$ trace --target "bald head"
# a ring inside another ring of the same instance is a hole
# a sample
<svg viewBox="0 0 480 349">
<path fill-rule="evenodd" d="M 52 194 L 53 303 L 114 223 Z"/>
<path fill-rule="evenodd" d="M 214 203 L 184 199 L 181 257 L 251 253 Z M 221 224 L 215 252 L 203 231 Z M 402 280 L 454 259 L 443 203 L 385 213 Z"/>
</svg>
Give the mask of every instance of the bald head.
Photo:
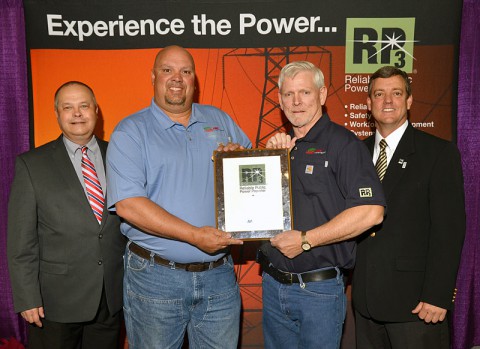
<svg viewBox="0 0 480 349">
<path fill-rule="evenodd" d="M 175 45 L 171 45 L 164 48 L 157 53 L 154 63 L 154 68 L 153 66 L 154 70 L 166 55 L 167 57 L 171 52 L 176 53 L 184 55 L 189 58 L 192 68 L 193 66 L 193 71 L 195 71 L 195 65 L 194 60 L 192 56 L 187 50 L 180 46 Z"/>
<path fill-rule="evenodd" d="M 151 76 L 154 89 L 154 102 L 173 120 L 177 121 L 180 119 L 188 121 L 191 111 L 195 87 L 195 67 L 193 57 L 188 51 L 181 47 L 177 46 L 168 46 L 160 51 L 156 56 Z"/>
</svg>

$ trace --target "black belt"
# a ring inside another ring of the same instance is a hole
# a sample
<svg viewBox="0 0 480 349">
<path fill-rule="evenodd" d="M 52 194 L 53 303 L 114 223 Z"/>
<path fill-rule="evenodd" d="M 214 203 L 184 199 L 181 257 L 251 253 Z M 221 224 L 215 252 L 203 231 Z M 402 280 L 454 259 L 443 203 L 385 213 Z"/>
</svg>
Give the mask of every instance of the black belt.
<svg viewBox="0 0 480 349">
<path fill-rule="evenodd" d="M 186 264 L 169 261 L 163 258 L 156 254 L 154 254 L 153 257 L 154 262 L 160 265 L 169 266 L 169 267 L 173 266 L 176 268 L 191 272 L 200 272 L 212 269 L 222 265 L 227 261 L 227 256 L 223 257 L 216 261 L 201 263 L 188 263 Z M 131 242 L 129 246 L 129 250 L 139 256 L 145 259 L 150 260 L 152 252 L 132 242 Z"/>
<path fill-rule="evenodd" d="M 285 272 L 278 269 L 271 265 L 266 256 L 259 250 L 257 257 L 257 261 L 261 266 L 264 272 L 265 272 L 274 278 L 274 279 L 283 284 L 287 284 L 300 283 L 300 277 L 303 283 L 321 281 L 331 279 L 337 277 L 337 271 L 335 268 L 324 270 L 308 272 L 300 273 L 295 273 Z"/>
</svg>

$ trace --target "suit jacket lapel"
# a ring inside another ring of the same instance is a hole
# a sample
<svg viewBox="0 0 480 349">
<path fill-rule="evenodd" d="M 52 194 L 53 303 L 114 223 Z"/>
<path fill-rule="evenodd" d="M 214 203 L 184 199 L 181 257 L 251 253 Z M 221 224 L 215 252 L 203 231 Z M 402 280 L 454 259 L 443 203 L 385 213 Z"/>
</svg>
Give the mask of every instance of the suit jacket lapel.
<svg viewBox="0 0 480 349">
<path fill-rule="evenodd" d="M 364 142 L 369 150 L 371 154 L 371 155 L 373 159 L 373 155 L 375 140 L 375 136 L 372 136 L 364 140 Z"/>
<path fill-rule="evenodd" d="M 92 222 L 99 226 L 86 196 L 82 185 L 80 182 L 76 172 L 70 159 L 67 151 L 63 142 L 63 136 L 61 135 L 53 145 L 52 158 L 52 166 L 55 166 L 57 172 L 63 179 L 67 186 L 69 186 L 74 194 L 75 201 L 70 204 L 78 207 L 79 215 L 84 216 L 86 221 L 85 224 Z"/>
</svg>

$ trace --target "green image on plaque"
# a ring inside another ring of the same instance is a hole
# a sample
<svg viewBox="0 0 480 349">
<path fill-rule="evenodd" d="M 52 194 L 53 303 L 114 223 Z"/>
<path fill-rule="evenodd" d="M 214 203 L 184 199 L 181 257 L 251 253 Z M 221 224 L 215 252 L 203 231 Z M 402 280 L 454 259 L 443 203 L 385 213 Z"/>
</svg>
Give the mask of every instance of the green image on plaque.
<svg viewBox="0 0 480 349">
<path fill-rule="evenodd" d="M 232 234 L 232 238 L 246 240 L 266 240 L 284 231 L 292 229 L 292 225 L 289 149 L 248 149 L 228 151 L 214 151 L 213 155 L 215 176 L 215 193 L 216 225 L 218 229 Z"/>
<path fill-rule="evenodd" d="M 267 184 L 266 183 L 265 164 L 254 164 L 250 165 L 239 165 L 239 172 L 240 186 L 263 185 Z"/>
</svg>

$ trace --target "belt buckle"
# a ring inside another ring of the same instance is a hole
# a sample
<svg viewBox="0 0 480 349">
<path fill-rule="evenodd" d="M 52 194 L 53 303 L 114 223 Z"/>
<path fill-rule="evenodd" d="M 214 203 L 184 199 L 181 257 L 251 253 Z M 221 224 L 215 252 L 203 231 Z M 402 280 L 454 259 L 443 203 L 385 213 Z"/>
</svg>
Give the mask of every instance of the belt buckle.
<svg viewBox="0 0 480 349">
<path fill-rule="evenodd" d="M 185 270 L 189 272 L 199 272 L 204 271 L 204 266 L 200 263 L 189 263 L 185 264 Z"/>
<path fill-rule="evenodd" d="M 289 284 L 293 284 L 293 273 L 288 272 L 284 272 L 280 270 L 277 269 L 277 272 L 281 275 L 283 280 L 286 281 L 283 283 Z"/>
</svg>

